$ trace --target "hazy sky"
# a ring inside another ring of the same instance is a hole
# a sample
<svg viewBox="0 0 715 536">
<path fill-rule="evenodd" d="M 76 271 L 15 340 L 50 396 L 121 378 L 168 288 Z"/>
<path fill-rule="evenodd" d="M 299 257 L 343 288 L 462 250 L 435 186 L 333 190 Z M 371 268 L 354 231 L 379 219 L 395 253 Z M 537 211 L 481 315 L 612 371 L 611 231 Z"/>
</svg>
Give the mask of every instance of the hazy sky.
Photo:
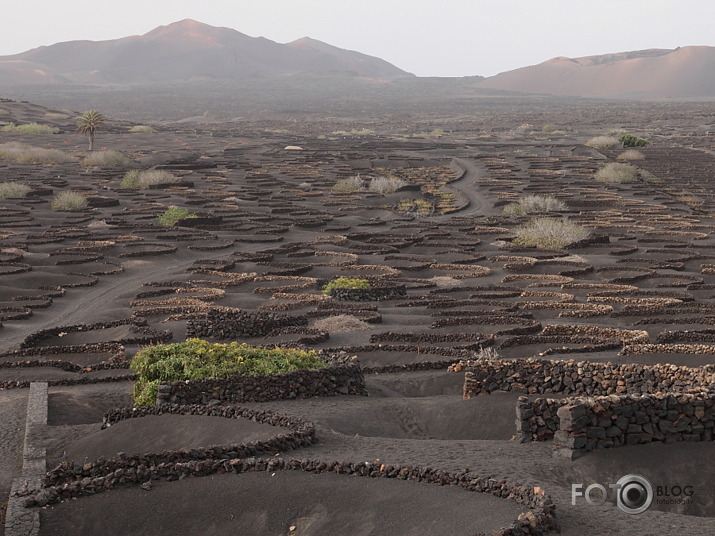
<svg viewBox="0 0 715 536">
<path fill-rule="evenodd" d="M 158 26 L 189 18 L 217 26 L 226 26 L 252 36 L 261 36 L 283 43 L 307 36 L 341 47 L 380 57 L 419 76 L 445 76 L 488 75 L 541 62 L 556 56 L 574 57 L 648 48 L 672 48 L 689 45 L 715 45 L 715 2 L 711 0 L 335 0 L 1 0 L 7 4 L 3 10 L 3 30 L 0 34 L 0 55 L 15 54 L 38 46 L 73 40 L 104 40 L 145 33 Z"/>
</svg>

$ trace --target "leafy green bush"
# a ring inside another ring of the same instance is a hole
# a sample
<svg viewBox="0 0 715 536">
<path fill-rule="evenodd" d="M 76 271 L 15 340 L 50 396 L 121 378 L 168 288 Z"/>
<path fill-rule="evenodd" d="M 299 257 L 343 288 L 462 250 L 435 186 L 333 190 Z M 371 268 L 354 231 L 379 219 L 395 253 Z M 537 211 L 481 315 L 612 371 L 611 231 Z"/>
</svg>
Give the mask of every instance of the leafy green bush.
<svg viewBox="0 0 715 536">
<path fill-rule="evenodd" d="M 82 193 L 73 191 L 63 191 L 54 196 L 53 200 L 51 202 L 50 206 L 53 211 L 68 211 L 84 209 L 88 206 L 87 198 Z"/>
<path fill-rule="evenodd" d="M 257 374 L 266 375 L 304 369 L 317 369 L 327 366 L 314 351 L 283 348 L 267 349 L 234 342 L 226 344 L 212 343 L 194 338 L 181 343 L 165 344 L 144 348 L 135 355 L 130 366 L 138 377 L 134 387 L 134 399 L 136 406 L 155 404 L 159 383 L 202 379 L 207 378 L 227 378 L 232 376 Z"/>
<path fill-rule="evenodd" d="M 565 219 L 561 220 L 549 218 L 537 218 L 517 228 L 514 243 L 525 246 L 534 247 L 541 249 L 559 249 L 589 237 L 591 233 L 587 228 L 573 223 Z"/>
<path fill-rule="evenodd" d="M 619 140 L 612 136 L 598 136 L 589 140 L 585 145 L 592 148 L 599 149 L 609 149 L 614 147 L 619 144 Z"/>
<path fill-rule="evenodd" d="M 103 151 L 91 152 L 79 163 L 84 167 L 117 167 L 121 168 L 130 165 L 130 160 L 119 151 L 111 150 L 101 150 Z"/>
<path fill-rule="evenodd" d="M 158 217 L 160 224 L 166 226 L 171 226 L 175 225 L 178 221 L 187 218 L 196 218 L 197 215 L 184 208 L 180 208 L 175 206 L 171 206 L 163 213 Z"/>
<path fill-rule="evenodd" d="M 151 126 L 143 125 L 135 125 L 129 129 L 129 132 L 132 133 L 142 132 L 145 133 L 153 133 L 157 132 L 156 129 L 152 128 Z"/>
<path fill-rule="evenodd" d="M 22 198 L 26 196 L 32 189 L 28 186 L 23 184 L 12 182 L 0 182 L 0 200 L 4 199 L 13 198 Z"/>
<path fill-rule="evenodd" d="M 628 133 L 625 133 L 619 136 L 618 140 L 622 145 L 624 147 L 645 147 L 651 143 L 647 140 L 639 137 Z"/>
<path fill-rule="evenodd" d="M 22 164 L 53 164 L 71 162 L 76 159 L 60 150 L 52 149 L 46 149 L 17 142 L 9 142 L 11 143 L 0 144 L 0 159 L 10 160 Z"/>
<path fill-rule="evenodd" d="M 30 123 L 28 124 L 24 124 L 16 125 L 10 124 L 3 127 L 1 131 L 6 132 L 30 135 L 53 134 L 59 133 L 60 129 L 55 127 L 51 127 L 47 125 L 43 125 L 36 123 Z"/>
<path fill-rule="evenodd" d="M 515 203 L 511 203 L 505 206 L 503 211 L 505 215 L 516 216 L 523 216 L 531 213 L 552 212 L 557 212 L 567 210 L 567 205 L 561 201 L 551 196 L 530 195 L 520 199 Z"/>
<path fill-rule="evenodd" d="M 132 170 L 126 173 L 120 184 L 120 188 L 129 188 L 148 189 L 151 185 L 166 184 L 172 184 L 180 182 L 179 178 L 165 170 L 146 170 L 142 171 Z"/>
<path fill-rule="evenodd" d="M 326 284 L 323 289 L 323 294 L 328 295 L 332 289 L 367 289 L 371 288 L 369 281 L 364 279 L 350 278 L 341 277 L 333 280 Z"/>
<path fill-rule="evenodd" d="M 596 172 L 595 177 L 596 181 L 600 182 L 615 183 L 626 183 L 638 180 L 639 174 L 639 170 L 635 166 L 628 164 L 616 162 L 612 162 L 607 164 L 602 168 Z"/>
</svg>

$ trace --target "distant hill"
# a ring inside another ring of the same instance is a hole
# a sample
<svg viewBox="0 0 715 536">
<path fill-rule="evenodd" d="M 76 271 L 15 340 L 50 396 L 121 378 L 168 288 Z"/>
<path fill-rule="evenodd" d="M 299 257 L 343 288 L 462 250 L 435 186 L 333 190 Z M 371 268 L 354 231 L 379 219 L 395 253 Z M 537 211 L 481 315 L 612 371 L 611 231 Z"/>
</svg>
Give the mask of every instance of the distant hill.
<svg viewBox="0 0 715 536">
<path fill-rule="evenodd" d="M 701 46 L 688 46 L 672 50 L 662 49 L 653 49 L 579 58 L 558 57 L 537 65 L 504 72 L 480 82 L 478 86 L 482 88 L 557 95 L 587 97 L 634 98 L 646 99 L 715 97 L 715 47 Z"/>
<path fill-rule="evenodd" d="M 0 83 L 73 83 L 77 84 L 155 82 L 208 79 L 227 80 L 309 73 L 347 73 L 365 77 L 390 79 L 414 76 L 383 60 L 357 52 L 345 50 L 306 37 L 289 44 L 280 44 L 262 37 L 251 37 L 229 28 L 215 27 L 192 20 L 186 20 L 159 27 L 142 36 L 134 36 L 106 41 L 72 41 L 41 47 L 11 56 L 0 56 Z"/>
</svg>

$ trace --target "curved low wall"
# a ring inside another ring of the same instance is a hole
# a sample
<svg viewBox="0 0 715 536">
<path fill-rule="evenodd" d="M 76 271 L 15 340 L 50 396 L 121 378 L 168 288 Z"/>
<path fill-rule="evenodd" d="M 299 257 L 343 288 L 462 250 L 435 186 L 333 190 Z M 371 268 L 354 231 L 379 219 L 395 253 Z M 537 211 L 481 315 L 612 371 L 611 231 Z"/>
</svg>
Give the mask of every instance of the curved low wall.
<svg viewBox="0 0 715 536">
<path fill-rule="evenodd" d="M 133 467 L 127 463 L 127 469 L 120 468 L 97 477 L 78 477 L 64 470 L 53 483 L 48 479 L 48 486 L 25 500 L 26 506 L 37 506 L 112 489 L 117 486 L 127 483 L 150 485 L 151 480 L 163 480 L 172 481 L 187 477 L 197 477 L 220 473 L 240 473 L 261 471 L 298 470 L 313 473 L 328 473 L 375 478 L 391 478 L 440 485 L 458 486 L 468 491 L 486 493 L 525 505 L 529 510 L 523 513 L 509 526 L 493 532 L 491 536 L 537 536 L 559 528 L 555 515 L 555 506 L 551 498 L 540 488 L 527 486 L 488 477 L 480 477 L 467 472 L 455 473 L 427 467 L 393 466 L 375 462 L 322 461 L 318 460 L 273 458 L 265 459 L 252 457 L 223 459 L 208 458 L 181 462 L 167 462 L 157 465 Z"/>
</svg>

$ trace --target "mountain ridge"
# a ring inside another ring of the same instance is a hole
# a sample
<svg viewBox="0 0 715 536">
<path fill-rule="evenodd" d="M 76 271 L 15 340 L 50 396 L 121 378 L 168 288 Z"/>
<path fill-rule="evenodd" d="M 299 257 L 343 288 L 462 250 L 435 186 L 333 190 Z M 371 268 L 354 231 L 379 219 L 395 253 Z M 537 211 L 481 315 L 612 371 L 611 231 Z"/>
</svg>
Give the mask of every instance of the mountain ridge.
<svg viewBox="0 0 715 536">
<path fill-rule="evenodd" d="M 715 97 L 715 47 L 703 46 L 687 46 L 674 49 L 649 49 L 575 58 L 557 57 L 538 64 L 500 73 L 484 80 L 478 84 L 480 88 L 551 95 L 604 98 L 643 98 L 647 99 Z"/>
<path fill-rule="evenodd" d="M 414 76 L 383 60 L 357 52 L 345 50 L 314 40 L 302 47 L 280 44 L 262 37 L 251 37 L 230 28 L 212 26 L 190 19 L 186 19 L 164 26 L 160 26 L 140 36 L 131 36 L 105 41 L 71 41 L 40 47 L 18 54 L 0 57 L 0 82 L 13 82 L 30 83 L 37 78 L 54 82 L 91 83 L 132 83 L 146 81 L 175 81 L 201 78 L 214 79 L 234 79 L 277 76 L 300 73 L 350 73 L 360 76 L 391 79 Z M 46 74 L 40 77 L 38 71 Z"/>
</svg>

